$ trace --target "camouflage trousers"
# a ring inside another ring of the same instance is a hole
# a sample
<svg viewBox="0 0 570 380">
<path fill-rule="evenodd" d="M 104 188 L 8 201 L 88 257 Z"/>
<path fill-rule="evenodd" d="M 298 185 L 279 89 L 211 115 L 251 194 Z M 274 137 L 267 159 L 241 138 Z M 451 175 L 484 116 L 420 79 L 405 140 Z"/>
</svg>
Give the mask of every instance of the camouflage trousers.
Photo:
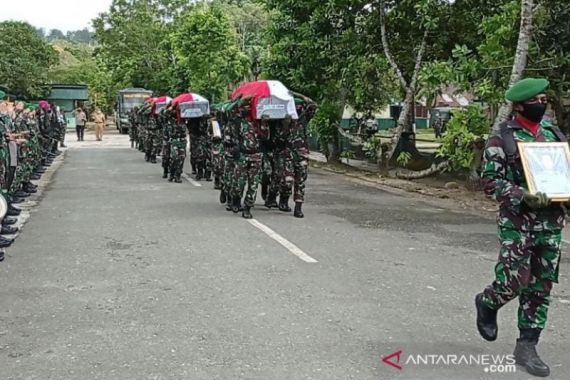
<svg viewBox="0 0 570 380">
<path fill-rule="evenodd" d="M 518 329 L 545 328 L 550 300 L 550 293 L 554 283 L 558 283 L 559 266 L 561 255 L 561 230 L 531 231 L 527 232 L 499 226 L 499 236 L 501 247 L 499 258 L 495 268 L 495 281 L 485 289 L 483 301 L 492 309 L 498 309 L 517 297 L 519 298 L 518 321 Z"/>
<path fill-rule="evenodd" d="M 269 194 L 275 197 L 278 193 L 282 197 L 289 197 L 291 196 L 294 179 L 294 175 L 293 158 L 289 149 L 285 149 L 283 150 L 276 150 L 273 155 L 273 169 L 269 186 Z"/>
<path fill-rule="evenodd" d="M 171 159 L 171 144 L 168 142 L 162 144 L 162 152 L 161 154 L 162 156 L 162 167 L 166 169 L 170 169 Z"/>
<path fill-rule="evenodd" d="M 222 188 L 225 193 L 229 196 L 239 191 L 240 190 L 234 189 L 234 173 L 236 169 L 236 161 L 230 154 L 224 153 L 224 166 L 223 183 Z"/>
<path fill-rule="evenodd" d="M 160 130 L 149 130 L 146 137 L 145 148 L 146 152 L 152 157 L 156 157 L 156 156 L 161 150 L 161 145 L 162 141 L 160 134 Z"/>
<path fill-rule="evenodd" d="M 170 170 L 169 168 L 171 178 L 180 178 L 183 172 L 183 168 L 186 157 L 186 141 L 185 139 L 182 141 L 171 142 L 170 157 Z"/>
<path fill-rule="evenodd" d="M 207 140 L 207 137 L 202 137 L 197 140 L 196 145 L 194 149 L 195 155 L 195 159 L 194 163 L 196 164 L 197 168 L 208 171 L 212 171 L 212 156 L 211 158 L 212 151 L 211 146 Z"/>
<path fill-rule="evenodd" d="M 199 138 L 196 136 L 191 136 L 190 139 L 190 162 L 193 167 L 197 164 L 198 157 L 199 153 L 198 148 L 199 150 L 199 146 L 198 142 Z"/>
<path fill-rule="evenodd" d="M 138 141 L 138 131 L 137 126 L 130 125 L 129 132 L 130 141 L 134 143 L 137 143 Z"/>
<path fill-rule="evenodd" d="M 244 205 L 251 207 L 254 206 L 256 200 L 257 192 L 261 177 L 261 170 L 262 162 L 260 154 L 254 154 L 248 155 L 242 154 L 236 166 L 234 173 L 234 191 L 233 196 L 241 198 L 245 191 Z"/>
<path fill-rule="evenodd" d="M 294 202 L 304 202 L 305 194 L 305 185 L 308 175 L 308 166 L 309 162 L 308 158 L 300 156 L 298 157 L 294 157 L 293 163 L 294 179 Z"/>
<path fill-rule="evenodd" d="M 223 149 L 220 144 L 215 144 L 212 149 L 212 165 L 214 177 L 218 178 L 219 180 L 223 181 L 224 168 Z"/>
<path fill-rule="evenodd" d="M 146 151 L 145 150 L 146 134 L 146 130 L 144 129 L 139 129 L 137 132 L 137 140 L 138 150 L 142 152 Z"/>
</svg>

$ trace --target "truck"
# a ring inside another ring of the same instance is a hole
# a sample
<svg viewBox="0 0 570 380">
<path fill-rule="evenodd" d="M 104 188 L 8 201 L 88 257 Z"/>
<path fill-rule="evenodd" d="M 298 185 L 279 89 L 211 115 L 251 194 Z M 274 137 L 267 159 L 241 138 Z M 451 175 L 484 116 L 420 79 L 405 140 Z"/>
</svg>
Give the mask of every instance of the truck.
<svg viewBox="0 0 570 380">
<path fill-rule="evenodd" d="M 152 91 L 141 88 L 127 88 L 119 91 L 117 97 L 116 120 L 116 124 L 117 128 L 122 135 L 128 133 L 130 126 L 129 117 L 129 113 L 133 108 L 142 106 L 146 99 L 152 96 Z"/>
</svg>

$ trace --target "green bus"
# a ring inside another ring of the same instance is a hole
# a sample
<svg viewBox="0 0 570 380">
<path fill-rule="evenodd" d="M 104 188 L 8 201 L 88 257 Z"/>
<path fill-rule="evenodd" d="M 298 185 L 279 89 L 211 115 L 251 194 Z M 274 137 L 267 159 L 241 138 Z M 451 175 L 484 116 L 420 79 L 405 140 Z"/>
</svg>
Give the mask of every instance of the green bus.
<svg viewBox="0 0 570 380">
<path fill-rule="evenodd" d="M 146 99 L 152 95 L 152 91 L 141 88 L 126 88 L 118 92 L 117 98 L 116 121 L 117 128 L 123 135 L 129 132 L 130 124 L 128 114 L 133 108 L 142 106 Z"/>
</svg>

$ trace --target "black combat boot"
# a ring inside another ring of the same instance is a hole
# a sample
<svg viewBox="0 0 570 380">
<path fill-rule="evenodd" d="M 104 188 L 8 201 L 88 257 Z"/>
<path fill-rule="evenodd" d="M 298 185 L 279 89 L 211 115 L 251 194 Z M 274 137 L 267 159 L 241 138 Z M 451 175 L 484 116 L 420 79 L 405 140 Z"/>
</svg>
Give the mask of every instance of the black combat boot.
<svg viewBox="0 0 570 380">
<path fill-rule="evenodd" d="M 163 169 L 163 174 L 162 178 L 164 179 L 168 178 L 168 169 L 169 168 L 165 167 Z M 172 182 L 172 180 L 169 181 Z"/>
<path fill-rule="evenodd" d="M 168 179 L 168 182 L 173 182 L 174 180 L 174 176 L 170 176 Z"/>
<path fill-rule="evenodd" d="M 177 183 L 182 183 L 181 177 L 180 176 L 176 176 L 174 181 Z"/>
<path fill-rule="evenodd" d="M 5 254 L 4 250 L 0 250 L 0 262 L 4 261 L 5 255 Z"/>
<path fill-rule="evenodd" d="M 541 331 L 541 329 L 520 329 L 520 337 L 517 341 L 513 356 L 514 355 L 516 363 L 517 364 L 524 367 L 530 375 L 541 377 L 546 377 L 550 375 L 550 370 L 548 365 L 541 360 L 536 350 L 536 346 L 538 342 Z"/>
<path fill-rule="evenodd" d="M 151 154 L 150 161 L 152 164 L 156 164 L 157 162 L 156 156 L 154 153 L 152 156 Z"/>
<path fill-rule="evenodd" d="M 0 236 L 0 248 L 6 248 L 11 246 L 14 240 L 12 239 L 8 239 L 4 237 Z"/>
<path fill-rule="evenodd" d="M 294 217 L 299 218 L 304 218 L 304 215 L 302 209 L 302 202 L 295 202 Z"/>
<path fill-rule="evenodd" d="M 248 219 L 252 219 L 253 217 L 250 210 L 251 210 L 251 207 L 246 205 L 245 205 L 243 209 L 242 216 L 243 218 Z"/>
<path fill-rule="evenodd" d="M 226 203 L 227 199 L 227 198 L 226 194 L 224 190 L 221 190 L 220 193 L 219 200 L 221 204 L 222 204 Z"/>
<path fill-rule="evenodd" d="M 228 193 L 226 201 L 226 210 L 228 211 L 232 211 L 232 198 Z"/>
<path fill-rule="evenodd" d="M 241 203 L 241 198 L 239 197 L 234 197 L 233 200 L 232 207 L 232 211 L 233 213 L 237 213 L 242 210 Z"/>
<path fill-rule="evenodd" d="M 4 217 L 1 224 L 3 226 L 8 226 L 16 224 L 18 220 L 17 218 L 8 217 Z"/>
<path fill-rule="evenodd" d="M 35 173 L 31 175 L 30 179 L 33 180 L 39 180 L 41 179 L 41 175 L 39 174 L 35 174 Z"/>
<path fill-rule="evenodd" d="M 222 188 L 221 181 L 219 176 L 215 176 L 214 181 L 214 189 L 217 190 L 221 190 Z M 224 203 L 223 201 L 222 203 Z"/>
<path fill-rule="evenodd" d="M 15 197 L 16 198 L 12 198 L 11 202 L 12 204 L 16 204 L 23 203 L 25 200 L 24 199 Z"/>
<path fill-rule="evenodd" d="M 204 172 L 202 168 L 199 168 L 195 177 L 196 180 L 199 181 L 204 177 Z"/>
<path fill-rule="evenodd" d="M 264 201 L 267 199 L 268 187 L 269 184 L 267 182 L 263 181 L 261 185 L 261 196 Z"/>
<path fill-rule="evenodd" d="M 209 182 L 213 181 L 212 180 L 211 175 L 211 171 L 207 170 L 205 170 L 204 176 L 206 181 Z"/>
<path fill-rule="evenodd" d="M 148 162 L 150 161 L 150 154 L 147 152 L 145 152 L 145 161 Z"/>
<path fill-rule="evenodd" d="M 498 332 L 497 319 L 497 314 L 498 310 L 494 310 L 490 308 L 483 303 L 483 298 L 484 294 L 481 293 L 476 296 L 475 301 L 476 308 L 477 312 L 477 327 L 480 334 L 485 340 L 490 341 L 495 341 L 497 337 Z"/>
<path fill-rule="evenodd" d="M 26 192 L 22 190 L 20 190 L 16 192 L 13 194 L 17 197 L 22 198 L 26 198 L 30 196 L 30 193 Z"/>
<path fill-rule="evenodd" d="M 276 195 L 268 194 L 265 203 L 265 207 L 270 208 L 275 208 L 279 207 L 276 200 Z"/>
<path fill-rule="evenodd" d="M 191 164 L 192 170 L 192 172 L 190 172 L 194 175 L 197 174 L 196 164 L 194 163 Z"/>
<path fill-rule="evenodd" d="M 289 207 L 288 200 L 289 202 L 289 197 L 284 196 L 280 196 L 279 206 L 279 210 L 283 212 L 290 212 L 293 210 Z"/>
<path fill-rule="evenodd" d="M 19 228 L 10 226 L 2 226 L 0 232 L 0 234 L 5 235 L 3 234 L 11 235 L 16 234 L 19 230 Z"/>
</svg>

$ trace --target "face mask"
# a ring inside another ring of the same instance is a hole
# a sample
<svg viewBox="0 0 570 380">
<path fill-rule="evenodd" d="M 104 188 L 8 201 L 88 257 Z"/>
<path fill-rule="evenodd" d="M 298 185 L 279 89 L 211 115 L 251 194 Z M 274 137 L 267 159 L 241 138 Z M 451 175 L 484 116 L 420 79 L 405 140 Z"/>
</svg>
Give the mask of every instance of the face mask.
<svg viewBox="0 0 570 380">
<path fill-rule="evenodd" d="M 536 103 L 532 104 L 523 104 L 524 109 L 521 113 L 523 117 L 530 121 L 537 123 L 541 122 L 542 119 L 546 111 L 547 105 L 543 103 Z"/>
</svg>

